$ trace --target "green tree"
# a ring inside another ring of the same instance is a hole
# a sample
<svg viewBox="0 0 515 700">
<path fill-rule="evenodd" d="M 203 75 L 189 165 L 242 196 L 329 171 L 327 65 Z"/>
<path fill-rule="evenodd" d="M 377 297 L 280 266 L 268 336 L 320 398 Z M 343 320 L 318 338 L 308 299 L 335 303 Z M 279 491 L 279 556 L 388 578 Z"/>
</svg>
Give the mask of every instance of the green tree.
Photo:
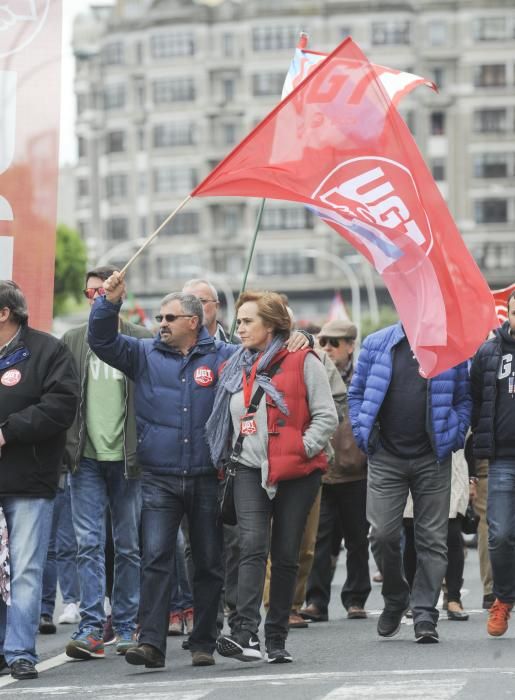
<svg viewBox="0 0 515 700">
<path fill-rule="evenodd" d="M 87 262 L 87 257 L 85 245 L 78 232 L 61 224 L 57 227 L 55 266 L 54 294 L 53 315 L 57 316 L 65 312 L 71 300 L 81 301 Z"/>
</svg>

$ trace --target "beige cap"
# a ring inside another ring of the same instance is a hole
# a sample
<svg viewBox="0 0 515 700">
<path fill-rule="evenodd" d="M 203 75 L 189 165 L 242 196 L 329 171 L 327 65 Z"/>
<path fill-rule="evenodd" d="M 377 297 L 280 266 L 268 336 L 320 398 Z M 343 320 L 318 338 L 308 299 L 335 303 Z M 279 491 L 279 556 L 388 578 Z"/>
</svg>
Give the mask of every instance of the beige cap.
<svg viewBox="0 0 515 700">
<path fill-rule="evenodd" d="M 332 320 L 325 323 L 322 327 L 318 337 L 338 338 L 357 339 L 357 328 L 353 323 L 348 320 Z"/>
</svg>

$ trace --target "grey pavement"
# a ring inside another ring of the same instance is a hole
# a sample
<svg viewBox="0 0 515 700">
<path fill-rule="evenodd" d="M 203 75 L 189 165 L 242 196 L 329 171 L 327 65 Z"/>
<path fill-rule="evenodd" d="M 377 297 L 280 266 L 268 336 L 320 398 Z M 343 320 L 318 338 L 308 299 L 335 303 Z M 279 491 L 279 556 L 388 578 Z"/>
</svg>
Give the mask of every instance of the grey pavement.
<svg viewBox="0 0 515 700">
<path fill-rule="evenodd" d="M 515 697 L 515 622 L 503 638 L 489 638 L 486 632 L 486 613 L 481 610 L 482 591 L 479 579 L 477 551 L 467 549 L 463 603 L 471 614 L 468 622 L 449 622 L 443 613 L 439 625 L 440 645 L 415 645 L 412 623 L 405 619 L 399 635 L 389 640 L 377 637 L 376 624 L 381 608 L 380 585 L 375 584 L 367 606 L 369 614 L 368 620 L 346 620 L 339 598 L 339 591 L 345 576 L 344 557 L 340 558 L 334 582 L 329 622 L 311 624 L 308 629 L 292 630 L 287 645 L 294 657 L 294 663 L 280 666 L 259 662 L 246 664 L 216 656 L 216 666 L 207 668 L 192 668 L 190 653 L 181 649 L 181 638 L 169 638 L 166 669 L 153 671 L 130 666 L 109 647 L 105 659 L 86 661 L 65 661 L 62 652 L 73 627 L 60 625 L 57 635 L 39 638 L 42 671 L 37 681 L 12 682 L 9 676 L 0 676 L 0 698 L 98 698 L 102 700 L 164 700 L 168 698 L 175 700 L 239 700 L 243 697 L 247 700 L 325 700 L 384 699 L 477 700 Z"/>
</svg>

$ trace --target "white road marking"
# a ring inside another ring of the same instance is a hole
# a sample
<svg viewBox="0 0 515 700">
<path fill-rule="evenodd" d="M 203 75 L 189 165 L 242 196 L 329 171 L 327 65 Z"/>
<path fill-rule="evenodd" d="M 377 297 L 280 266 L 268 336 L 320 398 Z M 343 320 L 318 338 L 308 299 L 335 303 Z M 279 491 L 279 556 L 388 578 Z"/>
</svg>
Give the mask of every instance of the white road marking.
<svg viewBox="0 0 515 700">
<path fill-rule="evenodd" d="M 427 688 L 439 683 L 444 688 L 447 681 L 448 685 L 454 682 L 464 684 L 469 676 L 480 674 L 502 674 L 515 675 L 515 667 L 437 668 L 431 669 L 381 670 L 374 671 L 302 673 L 240 675 L 181 679 L 179 683 L 191 686 L 211 686 L 208 691 L 200 691 L 199 698 L 204 697 L 215 686 L 256 683 L 263 684 L 302 684 L 308 682 L 355 681 L 355 688 L 366 687 L 375 689 L 372 695 L 375 700 L 382 697 L 376 694 L 376 690 L 386 685 L 402 682 L 403 678 L 414 687 L 426 683 L 425 696 L 435 700 L 446 700 L 450 695 L 437 696 Z M 25 695 L 58 695 L 68 697 L 78 694 L 82 697 L 90 695 L 119 700 L 120 697 L 139 697 L 147 700 L 151 697 L 161 700 L 167 691 L 173 691 L 174 700 L 178 700 L 178 678 L 164 681 L 154 681 L 149 678 L 148 682 L 130 682 L 83 686 L 77 685 L 66 685 L 43 687 L 35 685 L 30 687 L 25 686 L 16 688 L 17 697 Z M 442 681 L 437 678 L 429 680 L 420 677 L 446 675 Z M 0 690 L 0 697 L 12 694 L 12 690 Z M 397 694 L 405 700 L 420 697 Z M 180 695 L 180 698 L 191 700 L 196 696 Z M 328 695 L 333 700 L 338 697 Z M 364 695 L 355 697 L 372 697 Z M 193 692 L 184 690 L 183 693 Z M 50 659 L 45 664 L 54 660 Z"/>
<path fill-rule="evenodd" d="M 50 658 L 36 665 L 38 672 L 42 672 L 61 665 L 70 659 L 68 658 L 65 653 Z M 10 676 L 11 675 L 7 675 L 0 678 L 0 687 L 9 685 L 18 681 Z"/>
<path fill-rule="evenodd" d="M 357 700 L 361 698 L 374 698 L 374 700 L 386 700 L 391 699 L 416 700 L 420 698 L 431 698 L 431 700 L 449 700 L 464 688 L 466 680 L 418 680 L 377 682 L 373 684 L 347 685 L 338 687 L 324 696 L 322 700 Z"/>
</svg>

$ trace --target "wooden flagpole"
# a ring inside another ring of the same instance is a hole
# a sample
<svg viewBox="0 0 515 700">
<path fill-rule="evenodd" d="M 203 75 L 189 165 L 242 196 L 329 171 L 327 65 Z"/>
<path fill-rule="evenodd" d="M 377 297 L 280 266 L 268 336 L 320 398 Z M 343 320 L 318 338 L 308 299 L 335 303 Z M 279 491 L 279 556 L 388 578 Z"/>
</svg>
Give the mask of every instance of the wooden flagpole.
<svg viewBox="0 0 515 700">
<path fill-rule="evenodd" d="M 124 275 L 129 267 L 154 239 L 160 232 L 187 203 L 191 199 L 191 195 L 188 195 L 176 208 L 145 241 L 139 249 L 134 254 L 125 265 L 120 272 L 120 274 Z"/>
</svg>

